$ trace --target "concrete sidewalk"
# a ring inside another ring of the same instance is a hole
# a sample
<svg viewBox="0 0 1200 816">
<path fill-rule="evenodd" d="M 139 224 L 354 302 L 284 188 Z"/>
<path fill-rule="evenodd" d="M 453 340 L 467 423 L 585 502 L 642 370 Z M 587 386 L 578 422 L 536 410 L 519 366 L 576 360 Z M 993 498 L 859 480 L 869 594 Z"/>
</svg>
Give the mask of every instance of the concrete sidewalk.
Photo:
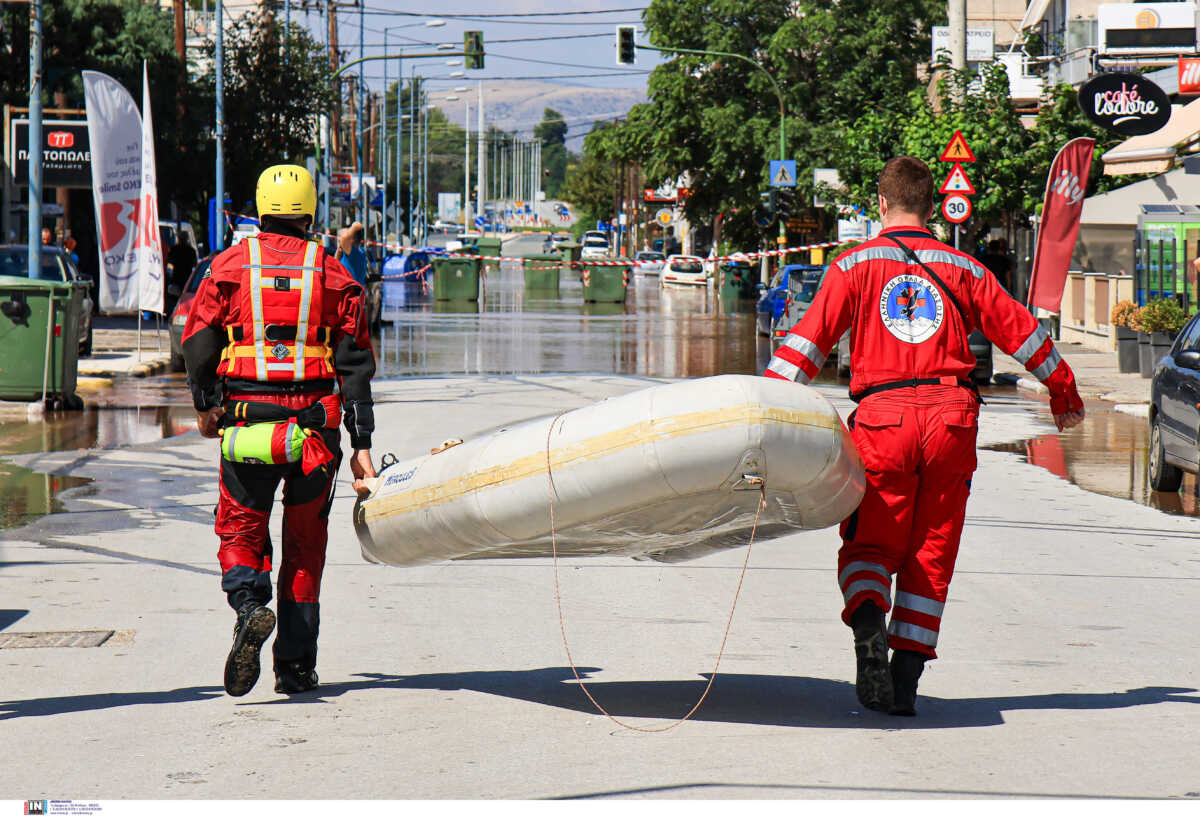
<svg viewBox="0 0 1200 816">
<path fill-rule="evenodd" d="M 1185 616 L 1200 604 L 1195 520 L 1087 492 L 1011 454 L 982 449 L 937 660 L 926 669 L 915 720 L 861 711 L 854 698 L 851 636 L 839 620 L 835 528 L 755 544 L 716 683 L 691 722 L 662 735 L 628 732 L 596 712 L 573 680 L 560 633 L 553 564 L 547 560 L 467 561 L 404 569 L 363 563 L 351 527 L 348 473 L 339 474 L 323 593 L 319 691 L 291 698 L 273 694 L 268 650 L 265 676 L 246 698 L 225 697 L 220 679 L 234 618 L 220 590 L 213 522 L 218 454 L 214 443 L 194 434 L 136 447 L 11 457 L 25 467 L 95 480 L 64 495 L 65 511 L 2 536 L 0 635 L 96 630 L 115 633 L 95 647 L 0 648 L 5 677 L 0 706 L 5 743 L 21 748 L 0 774 L 4 789 L 18 795 L 104 799 L 469 799 L 578 797 L 619 799 L 1195 797 L 1200 788 L 1200 673 Z M 698 700 L 712 671 L 746 550 L 737 549 L 677 565 L 591 557 L 560 564 L 558 578 L 570 652 L 596 699 L 620 719 L 646 728 L 670 724 Z M 642 388 L 652 381 L 633 376 L 411 378 L 377 384 L 375 452 L 412 456 L 443 440 Z M 1026 400 L 997 398 L 982 409 L 980 447 L 1032 438 L 1050 427 L 1043 408 Z M 844 386 L 819 387 L 845 413 Z"/>
</svg>

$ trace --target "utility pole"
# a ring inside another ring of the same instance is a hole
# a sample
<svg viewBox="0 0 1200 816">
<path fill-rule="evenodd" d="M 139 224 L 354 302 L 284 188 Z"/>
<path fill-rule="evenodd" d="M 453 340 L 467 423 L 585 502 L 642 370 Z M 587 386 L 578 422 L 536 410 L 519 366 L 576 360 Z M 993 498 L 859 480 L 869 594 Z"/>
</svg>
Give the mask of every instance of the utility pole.
<svg viewBox="0 0 1200 816">
<path fill-rule="evenodd" d="M 174 39 L 176 52 L 178 58 L 186 70 L 185 29 L 185 23 L 184 4 L 183 0 L 173 0 Z"/>
<path fill-rule="evenodd" d="M 223 144 L 224 136 L 224 83 L 223 0 L 217 0 L 215 51 L 214 55 L 215 87 L 215 111 L 216 115 L 215 140 L 216 157 L 215 178 L 216 207 L 215 218 L 217 224 L 214 245 L 211 249 L 215 252 L 224 249 L 224 219 L 225 197 Z"/>
<path fill-rule="evenodd" d="M 43 172 L 42 99 L 43 0 L 33 0 L 30 4 L 30 67 L 28 160 L 28 179 L 27 276 L 34 281 L 40 277 L 41 257 L 42 186 Z"/>
<path fill-rule="evenodd" d="M 416 99 L 415 65 L 410 78 L 409 149 L 409 178 L 408 201 L 409 241 L 415 245 L 414 196 L 415 178 L 415 155 L 416 121 L 417 112 Z"/>
<path fill-rule="evenodd" d="M 328 26 L 327 35 L 330 58 L 330 70 L 332 75 L 338 71 L 340 58 L 338 36 L 336 5 L 330 0 L 326 0 L 326 6 Z M 331 125 L 331 138 L 329 146 L 330 157 L 337 157 L 340 152 L 341 144 L 340 134 L 341 122 L 341 85 L 340 80 L 336 89 L 337 101 L 332 110 Z M 330 164 L 332 170 L 333 160 Z"/>
<path fill-rule="evenodd" d="M 462 207 L 462 211 L 464 222 L 464 232 L 469 231 L 471 222 L 470 178 L 471 174 L 470 159 L 470 111 L 469 98 L 466 98 L 464 106 L 465 110 L 464 115 L 465 120 L 464 127 L 464 189 Z"/>
<path fill-rule="evenodd" d="M 967 23 L 966 0 L 949 0 L 948 7 L 948 21 L 951 58 L 951 67 L 958 72 L 966 69 L 966 47 Z"/>
<path fill-rule="evenodd" d="M 484 109 L 482 80 L 478 84 L 478 135 L 477 154 L 477 196 L 476 215 L 484 215 L 485 210 L 486 186 L 486 161 L 485 156 L 486 146 L 484 124 Z M 486 231 L 486 222 L 482 230 Z"/>
<path fill-rule="evenodd" d="M 363 184 L 364 157 L 363 150 L 363 110 L 365 87 L 365 76 L 360 76 L 358 83 L 357 140 L 359 195 L 364 227 L 369 226 L 365 188 Z M 360 45 L 360 60 L 365 57 L 365 0 L 358 0 L 360 23 L 359 39 Z"/>
</svg>

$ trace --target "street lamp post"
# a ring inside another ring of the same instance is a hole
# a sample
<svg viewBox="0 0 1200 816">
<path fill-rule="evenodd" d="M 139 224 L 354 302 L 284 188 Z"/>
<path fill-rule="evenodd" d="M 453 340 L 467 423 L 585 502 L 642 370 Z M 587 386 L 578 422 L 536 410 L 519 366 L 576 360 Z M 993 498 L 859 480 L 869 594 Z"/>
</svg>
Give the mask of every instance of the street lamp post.
<svg viewBox="0 0 1200 816">
<path fill-rule="evenodd" d="M 224 248 L 224 201 L 225 197 L 223 144 L 224 138 L 224 87 L 223 4 L 224 0 L 217 0 L 214 62 L 215 80 L 215 111 L 216 117 L 215 138 L 216 210 L 214 217 L 217 222 L 212 249 L 216 253 Z"/>
</svg>

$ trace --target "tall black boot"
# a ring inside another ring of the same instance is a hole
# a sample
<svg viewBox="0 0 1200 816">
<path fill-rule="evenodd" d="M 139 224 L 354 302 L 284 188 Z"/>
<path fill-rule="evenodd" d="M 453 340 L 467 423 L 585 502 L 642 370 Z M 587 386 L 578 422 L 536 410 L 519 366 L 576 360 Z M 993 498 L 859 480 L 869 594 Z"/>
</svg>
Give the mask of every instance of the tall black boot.
<svg viewBox="0 0 1200 816">
<path fill-rule="evenodd" d="M 891 660 L 891 674 L 894 699 L 889 714 L 901 716 L 915 716 L 915 704 L 918 682 L 927 659 L 926 655 L 910 650 L 895 650 Z"/>
<path fill-rule="evenodd" d="M 872 601 L 864 601 L 851 616 L 850 622 L 854 635 L 854 648 L 857 662 L 856 693 L 861 704 L 872 710 L 887 712 L 892 707 L 893 699 L 892 681 L 888 671 L 888 640 L 884 611 Z"/>
</svg>

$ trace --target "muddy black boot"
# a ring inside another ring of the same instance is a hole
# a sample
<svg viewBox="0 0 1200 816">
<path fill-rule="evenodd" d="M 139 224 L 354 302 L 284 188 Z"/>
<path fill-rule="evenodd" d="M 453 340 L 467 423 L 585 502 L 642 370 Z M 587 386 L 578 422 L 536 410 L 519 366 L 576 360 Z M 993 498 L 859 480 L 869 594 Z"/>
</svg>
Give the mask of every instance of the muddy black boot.
<svg viewBox="0 0 1200 816">
<path fill-rule="evenodd" d="M 229 695 L 237 697 L 247 694 L 254 686 L 260 675 L 259 653 L 262 646 L 275 627 L 275 615 L 271 610 L 255 601 L 245 603 L 239 610 L 234 632 L 234 642 L 226 661 L 224 677 L 224 688 Z"/>
<path fill-rule="evenodd" d="M 857 662 L 856 691 L 859 702 L 869 709 L 886 712 L 891 708 L 893 700 L 892 681 L 888 671 L 888 638 L 884 613 L 874 602 L 866 601 L 852 614 L 850 621 L 854 636 L 854 646 Z"/>
<path fill-rule="evenodd" d="M 293 694 L 302 693 L 317 688 L 319 680 L 315 669 L 302 661 L 287 661 L 275 664 L 275 674 L 276 678 L 275 691 L 282 694 Z"/>
<path fill-rule="evenodd" d="M 890 667 L 893 691 L 893 702 L 889 714 L 901 716 L 915 716 L 915 704 L 918 682 L 927 659 L 926 655 L 910 650 L 896 650 L 892 656 Z"/>
</svg>

